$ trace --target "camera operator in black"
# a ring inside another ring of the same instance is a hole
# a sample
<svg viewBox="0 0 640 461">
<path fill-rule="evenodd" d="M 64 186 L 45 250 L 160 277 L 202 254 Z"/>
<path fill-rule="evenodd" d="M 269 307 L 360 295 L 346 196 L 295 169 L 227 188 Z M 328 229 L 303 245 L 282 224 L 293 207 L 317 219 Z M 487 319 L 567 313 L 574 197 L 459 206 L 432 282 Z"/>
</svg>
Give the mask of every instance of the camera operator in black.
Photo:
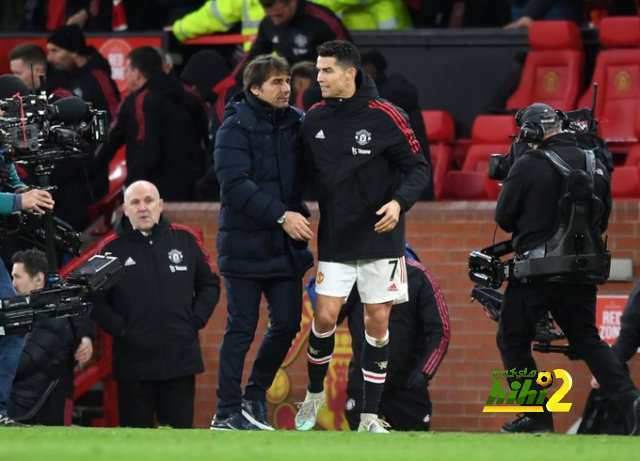
<svg viewBox="0 0 640 461">
<path fill-rule="evenodd" d="M 510 280 L 505 291 L 497 338 L 505 369 L 538 369 L 531 353 L 531 342 L 535 335 L 535 324 L 549 310 L 568 339 L 571 347 L 587 365 L 605 392 L 627 416 L 634 436 L 640 434 L 640 394 L 611 349 L 599 336 L 595 321 L 597 286 L 573 272 L 567 281 L 549 281 L 534 277 L 527 280 Z M 515 161 L 505 181 L 496 206 L 496 221 L 501 228 L 512 234 L 516 256 L 522 257 L 526 252 L 546 243 L 556 231 L 559 212 L 559 200 L 562 195 L 563 177 L 541 149 L 553 151 L 573 169 L 586 170 L 586 152 L 579 147 L 574 133 L 563 131 L 559 115 L 549 105 L 537 103 L 524 109 L 518 116 L 521 122 L 521 138 L 532 140 L 531 144 L 534 148 Z M 593 219 L 594 232 L 599 236 L 606 230 L 611 209 L 610 177 L 604 164 L 597 159 L 593 179 L 593 192 L 603 205 L 603 211 L 599 220 Z M 503 432 L 553 432 L 552 413 L 543 413 L 525 413 L 513 422 L 505 424 L 502 428 Z M 593 230 L 584 228 L 585 234 Z"/>
<path fill-rule="evenodd" d="M 17 211 L 22 211 L 42 214 L 44 208 L 53 209 L 54 202 L 49 192 L 35 189 L 27 191 L 25 184 L 21 182 L 16 172 L 14 165 L 6 159 L 4 153 L 0 148 L 0 203 L 0 215 L 7 215 Z M 6 406 L 10 396 L 11 386 L 17 369 L 24 340 L 24 335 L 4 335 L 4 330 L 0 334 L 0 387 L 0 427 L 17 425 L 7 414 Z M 16 75 L 0 75 L 0 100 L 12 97 L 17 94 L 25 96 L 29 94 L 29 89 Z M 0 263 L 0 299 L 5 299 L 17 296 L 5 265 Z M 4 114 L 0 108 L 0 119 Z"/>
</svg>

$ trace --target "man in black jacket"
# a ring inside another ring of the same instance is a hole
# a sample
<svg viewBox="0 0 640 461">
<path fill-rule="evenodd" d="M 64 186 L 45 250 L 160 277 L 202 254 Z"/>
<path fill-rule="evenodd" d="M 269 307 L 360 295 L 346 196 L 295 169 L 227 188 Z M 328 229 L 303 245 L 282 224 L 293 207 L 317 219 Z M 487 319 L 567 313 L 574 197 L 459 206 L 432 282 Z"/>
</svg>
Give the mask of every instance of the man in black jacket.
<svg viewBox="0 0 640 461">
<path fill-rule="evenodd" d="M 300 132 L 302 112 L 290 106 L 289 64 L 282 58 L 265 54 L 250 62 L 244 70 L 244 91 L 235 96 L 225 109 L 224 121 L 216 136 L 215 151 L 215 168 L 221 187 L 221 204 L 218 235 L 219 265 L 226 287 L 228 318 L 226 331 L 220 352 L 217 412 L 210 427 L 215 430 L 274 430 L 267 421 L 266 394 L 296 335 L 300 329 L 303 275 L 314 263 L 307 243 L 313 236 L 308 219 L 310 213 L 301 199 L 306 179 L 303 174 Z M 263 293 L 268 303 L 270 325 L 255 359 L 248 384 L 242 394 L 241 386 L 245 358 L 254 338 L 260 315 L 260 304 Z"/>
<path fill-rule="evenodd" d="M 548 150 L 567 164 L 574 177 L 588 177 L 591 189 L 583 200 L 589 208 L 586 228 L 576 231 L 577 235 L 599 236 L 606 230 L 611 209 L 610 177 L 604 164 L 594 158 L 593 152 L 581 149 L 573 132 L 563 132 L 560 119 L 553 109 L 545 104 L 535 103 L 517 114 L 522 135 L 528 137 L 535 148 L 517 159 L 504 182 L 497 204 L 495 218 L 500 228 L 512 234 L 517 261 L 536 258 L 539 247 L 553 251 L 552 239 L 566 224 L 561 217 L 570 212 L 563 207 L 564 212 L 560 216 L 560 199 L 570 194 L 578 194 L 578 190 L 565 191 L 565 180 L 549 157 Z M 530 351 L 537 321 L 549 311 L 568 339 L 572 349 L 583 359 L 606 393 L 627 415 L 633 435 L 640 435 L 640 394 L 611 349 L 599 336 L 595 321 L 597 285 L 584 270 L 550 276 L 540 275 L 527 278 L 510 280 L 504 294 L 497 339 L 505 369 L 530 370 L 538 369 Z M 503 425 L 502 432 L 553 432 L 552 412 L 525 413 L 513 422 Z M 532 390 L 541 391 L 540 387 L 534 382 Z"/>
<path fill-rule="evenodd" d="M 81 30 L 75 25 L 61 27 L 52 32 L 47 41 L 47 59 L 50 64 L 45 89 L 50 93 L 60 97 L 75 95 L 92 104 L 94 109 L 106 110 L 109 124 L 115 118 L 120 100 L 120 93 L 111 76 L 111 68 L 109 63 L 93 46 L 87 46 L 85 38 Z M 87 170 L 91 165 L 91 155 L 83 158 L 67 159 L 64 165 L 53 170 L 51 182 L 59 188 L 53 193 L 60 206 L 58 215 L 78 230 L 82 230 L 90 224 L 91 220 L 87 208 L 92 202 L 92 198 L 99 200 L 108 190 L 108 165 L 104 166 L 100 175 L 87 181 Z"/>
<path fill-rule="evenodd" d="M 111 253 L 123 262 L 125 275 L 105 296 L 96 298 L 92 316 L 105 331 L 114 336 L 113 355 L 113 377 L 118 383 L 118 400 L 121 426 L 136 427 L 153 427 L 155 415 L 159 424 L 180 428 L 190 428 L 194 419 L 195 375 L 204 371 L 198 333 L 205 326 L 219 299 L 219 279 L 201 242 L 192 230 L 185 226 L 170 223 L 162 214 L 163 203 L 155 186 L 143 180 L 130 185 L 124 193 L 124 215 L 115 232 L 101 243 L 98 253 Z"/>
<path fill-rule="evenodd" d="M 167 75 L 163 69 L 162 59 L 155 48 L 146 46 L 132 50 L 127 57 L 126 78 L 131 94 L 127 96 L 119 109 L 116 122 L 111 128 L 108 142 L 98 152 L 97 165 L 101 166 L 108 163 L 122 145 L 126 144 L 127 176 L 126 181 L 127 185 L 139 180 L 146 180 L 155 184 L 165 201 L 192 201 L 195 197 L 195 186 L 197 178 L 203 173 L 204 161 L 204 146 L 208 136 L 205 115 L 197 98 L 189 97 L 179 80 L 172 75 Z"/>
<path fill-rule="evenodd" d="M 295 425 L 297 430 L 309 430 L 314 427 L 318 410 L 326 401 L 323 384 L 334 347 L 334 333 L 341 306 L 356 282 L 366 310 L 366 328 L 362 362 L 365 385 L 360 431 L 387 433 L 378 417 L 378 407 L 385 381 L 388 357 L 388 320 L 392 304 L 407 302 L 407 287 L 405 255 L 404 216 L 428 185 L 429 169 L 405 114 L 394 105 L 379 98 L 374 82 L 359 70 L 360 56 L 357 48 L 347 41 L 331 41 L 318 47 L 318 80 L 324 100 L 309 111 L 303 125 L 303 140 L 305 151 L 317 172 L 320 215 L 318 250 L 317 305 L 309 339 L 308 357 L 309 383 L 307 395 L 296 416 Z"/>
<path fill-rule="evenodd" d="M 409 290 L 409 301 L 395 306 L 392 310 L 389 321 L 389 331 L 394 340 L 390 342 L 389 363 L 385 385 L 380 404 L 380 414 L 394 429 L 404 431 L 429 431 L 432 410 L 432 406 L 428 390 L 429 381 L 433 378 L 447 351 L 451 335 L 448 309 L 443 295 L 430 272 L 418 260 L 414 253 L 407 249 L 407 270 Z M 353 357 L 350 362 L 347 390 L 346 415 L 351 431 L 358 428 L 362 406 L 363 383 L 361 358 L 364 339 L 364 309 L 355 288 L 341 311 L 339 322 L 348 316 L 348 325 L 352 340 Z"/>
<path fill-rule="evenodd" d="M 33 331 L 27 334 L 21 355 L 19 367 L 13 385 L 8 410 L 13 419 L 40 425 L 71 425 L 71 419 L 73 400 L 73 373 L 76 359 L 81 366 L 90 360 L 92 353 L 93 322 L 85 317 L 69 317 L 67 318 L 42 318 L 35 323 Z M 13 265 L 12 271 L 13 283 L 18 295 L 27 296 L 33 291 L 44 288 L 48 271 L 46 255 L 41 251 L 34 249 L 16 252 L 12 257 Z"/>
</svg>

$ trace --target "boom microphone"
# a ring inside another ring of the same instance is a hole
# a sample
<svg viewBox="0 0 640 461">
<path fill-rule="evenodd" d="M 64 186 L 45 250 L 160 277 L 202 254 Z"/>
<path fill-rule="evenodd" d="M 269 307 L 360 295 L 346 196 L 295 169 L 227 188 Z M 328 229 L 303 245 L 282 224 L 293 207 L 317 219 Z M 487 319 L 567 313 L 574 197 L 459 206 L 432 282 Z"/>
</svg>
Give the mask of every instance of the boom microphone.
<svg viewBox="0 0 640 461">
<path fill-rule="evenodd" d="M 67 97 L 57 101 L 47 107 L 47 116 L 53 121 L 65 123 L 77 123 L 83 120 L 86 116 L 88 111 L 87 109 L 87 105 L 84 100 L 78 97 Z"/>
</svg>

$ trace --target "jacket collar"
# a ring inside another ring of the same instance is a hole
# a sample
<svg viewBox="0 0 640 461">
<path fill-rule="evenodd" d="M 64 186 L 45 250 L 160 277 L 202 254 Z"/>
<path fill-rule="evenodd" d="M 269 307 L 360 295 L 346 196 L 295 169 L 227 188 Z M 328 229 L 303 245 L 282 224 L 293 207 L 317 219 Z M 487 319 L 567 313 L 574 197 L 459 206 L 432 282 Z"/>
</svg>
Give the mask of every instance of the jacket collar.
<svg viewBox="0 0 640 461">
<path fill-rule="evenodd" d="M 169 229 L 170 225 L 169 219 L 163 214 L 161 214 L 159 222 L 152 229 L 150 235 L 146 236 L 139 231 L 134 229 L 128 217 L 123 214 L 115 229 L 117 236 L 124 237 L 138 241 L 145 241 L 158 235 Z"/>
<path fill-rule="evenodd" d="M 359 70 L 356 76 L 355 82 L 356 84 L 356 91 L 352 97 L 348 98 L 329 98 L 325 99 L 327 106 L 337 109 L 345 110 L 349 112 L 360 109 L 362 107 L 367 105 L 369 101 L 379 97 L 378 91 L 374 81 L 365 73 Z"/>
</svg>

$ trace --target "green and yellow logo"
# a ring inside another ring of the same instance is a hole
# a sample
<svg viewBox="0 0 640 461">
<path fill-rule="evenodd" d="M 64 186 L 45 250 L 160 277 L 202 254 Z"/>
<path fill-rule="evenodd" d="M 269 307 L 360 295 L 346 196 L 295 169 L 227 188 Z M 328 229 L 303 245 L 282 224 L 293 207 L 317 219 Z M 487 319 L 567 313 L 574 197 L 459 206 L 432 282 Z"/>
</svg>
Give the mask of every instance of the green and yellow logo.
<svg viewBox="0 0 640 461">
<path fill-rule="evenodd" d="M 556 379 L 562 380 L 562 386 L 547 398 L 548 389 L 555 380 L 551 372 L 533 370 L 527 373 L 527 369 L 518 371 L 514 369 L 501 372 L 496 367 L 491 375 L 493 386 L 482 412 L 513 412 L 517 413 L 530 412 L 542 412 L 545 399 L 549 399 L 546 404 L 547 410 L 551 412 L 568 412 L 573 404 L 561 401 L 572 387 L 572 379 L 568 372 L 562 369 L 553 370 Z M 530 388 L 534 381 L 543 389 L 539 391 Z M 509 385 L 507 379 L 511 377 L 517 379 Z M 502 389 L 503 381 L 507 382 L 507 389 Z"/>
</svg>

